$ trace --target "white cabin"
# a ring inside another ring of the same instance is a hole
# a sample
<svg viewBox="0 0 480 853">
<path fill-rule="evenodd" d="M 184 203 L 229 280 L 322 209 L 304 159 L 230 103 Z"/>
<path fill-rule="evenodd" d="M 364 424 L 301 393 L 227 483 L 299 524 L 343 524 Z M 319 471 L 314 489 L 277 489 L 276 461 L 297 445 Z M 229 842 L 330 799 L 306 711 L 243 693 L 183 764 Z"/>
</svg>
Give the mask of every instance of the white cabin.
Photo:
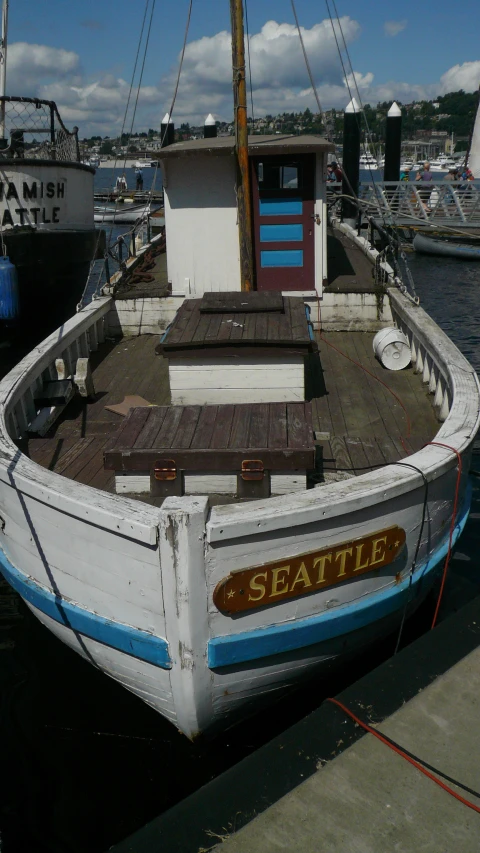
<svg viewBox="0 0 480 853">
<path fill-rule="evenodd" d="M 320 296 L 327 273 L 326 242 L 326 170 L 327 154 L 335 149 L 333 144 L 318 136 L 274 136 L 249 137 L 255 268 L 255 286 L 257 290 L 275 290 L 310 297 Z M 165 199 L 165 216 L 168 247 L 168 277 L 175 295 L 200 296 L 209 291 L 240 291 L 239 231 L 235 188 L 236 178 L 235 137 L 222 137 L 176 143 L 163 149 L 161 153 Z"/>
</svg>

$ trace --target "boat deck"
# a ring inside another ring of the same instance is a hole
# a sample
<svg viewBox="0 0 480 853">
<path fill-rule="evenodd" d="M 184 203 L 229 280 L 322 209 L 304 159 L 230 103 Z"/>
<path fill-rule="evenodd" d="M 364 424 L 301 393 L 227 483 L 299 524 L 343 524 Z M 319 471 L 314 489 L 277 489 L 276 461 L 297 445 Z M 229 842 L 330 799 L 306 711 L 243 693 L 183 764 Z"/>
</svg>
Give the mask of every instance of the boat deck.
<svg viewBox="0 0 480 853">
<path fill-rule="evenodd" d="M 316 432 L 317 456 L 316 469 L 310 473 L 310 484 L 335 481 L 364 473 L 373 468 L 394 462 L 419 449 L 435 435 L 439 427 L 427 388 L 411 368 L 396 372 L 387 372 L 374 357 L 372 349 L 373 334 L 357 332 L 318 334 L 319 354 L 308 355 L 306 375 L 306 398 L 312 401 L 313 425 Z M 121 403 L 126 395 L 138 395 L 155 405 L 169 405 L 170 397 L 167 359 L 154 353 L 159 336 L 147 335 L 103 344 L 91 357 L 96 393 L 94 402 L 75 396 L 45 438 L 31 437 L 28 441 L 26 451 L 33 460 L 45 467 L 69 478 L 109 492 L 114 492 L 114 474 L 103 467 L 103 451 L 112 434 L 122 423 L 124 417 L 106 409 L 107 405 Z M 159 505 L 163 499 L 141 495 L 138 499 Z M 370 374 L 357 365 L 362 364 Z"/>
</svg>

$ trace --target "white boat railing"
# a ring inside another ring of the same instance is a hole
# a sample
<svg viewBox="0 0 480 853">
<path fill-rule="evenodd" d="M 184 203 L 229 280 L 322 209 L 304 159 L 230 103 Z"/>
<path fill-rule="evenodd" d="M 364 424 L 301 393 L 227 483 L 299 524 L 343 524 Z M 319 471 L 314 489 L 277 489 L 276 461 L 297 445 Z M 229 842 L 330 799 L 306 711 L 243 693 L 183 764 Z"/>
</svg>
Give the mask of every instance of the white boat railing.
<svg viewBox="0 0 480 853">
<path fill-rule="evenodd" d="M 383 218 L 387 225 L 389 221 L 398 225 L 423 222 L 454 227 L 469 225 L 478 227 L 480 223 L 480 182 L 470 181 L 450 182 L 442 181 L 427 183 L 420 181 L 399 181 L 397 182 L 365 182 L 360 185 L 358 195 L 361 210 L 365 215 Z M 328 188 L 329 192 L 329 202 L 335 202 L 335 192 L 339 193 L 341 185 L 329 184 Z"/>
<path fill-rule="evenodd" d="M 80 483 L 73 484 L 68 479 L 41 466 L 29 459 L 19 448 L 19 443 L 25 435 L 36 412 L 34 400 L 46 380 L 57 379 L 56 359 L 63 359 L 67 371 L 73 372 L 78 358 L 87 357 L 103 342 L 107 331 L 106 316 L 112 306 L 112 297 L 103 297 L 89 304 L 30 352 L 0 383 L 0 481 L 30 497 L 60 511 L 119 535 L 129 537 L 150 546 L 157 544 L 159 509 L 123 496 L 109 494 Z"/>
<path fill-rule="evenodd" d="M 59 378 L 55 363 L 57 359 L 62 359 L 66 369 L 66 375 L 74 375 L 77 358 L 87 358 L 104 340 L 104 318 L 110 308 L 112 300 L 108 297 L 93 301 L 90 305 L 47 338 L 13 369 L 8 376 L 10 380 L 10 391 L 5 408 L 6 423 L 10 437 L 14 439 L 23 438 L 37 413 L 34 401 L 39 395 L 45 382 Z"/>
</svg>

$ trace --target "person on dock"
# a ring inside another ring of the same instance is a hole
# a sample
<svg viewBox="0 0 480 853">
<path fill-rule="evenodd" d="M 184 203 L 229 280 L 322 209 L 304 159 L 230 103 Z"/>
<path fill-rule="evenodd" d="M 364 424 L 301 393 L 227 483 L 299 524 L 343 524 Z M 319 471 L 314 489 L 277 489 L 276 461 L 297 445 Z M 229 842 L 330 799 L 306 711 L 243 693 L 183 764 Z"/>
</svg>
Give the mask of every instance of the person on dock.
<svg viewBox="0 0 480 853">
<path fill-rule="evenodd" d="M 143 189 L 143 173 L 142 168 L 138 167 L 135 169 L 136 185 L 136 190 L 138 191 L 142 191 Z"/>
<path fill-rule="evenodd" d="M 410 179 L 410 170 L 408 169 L 404 169 L 400 174 L 400 181 L 408 182 Z"/>
<path fill-rule="evenodd" d="M 328 174 L 327 179 L 331 182 L 341 182 L 343 178 L 343 174 L 341 170 L 336 161 L 332 161 L 331 163 L 327 165 Z"/>
<path fill-rule="evenodd" d="M 122 176 L 118 176 L 116 180 L 116 189 L 117 193 L 127 192 L 127 181 L 125 175 L 123 174 Z"/>
<path fill-rule="evenodd" d="M 424 168 L 418 170 L 415 180 L 424 182 L 429 183 L 433 181 L 433 176 L 430 170 L 430 165 L 429 161 L 424 163 Z"/>
<path fill-rule="evenodd" d="M 424 163 L 424 168 L 419 170 L 416 175 L 415 180 L 420 182 L 428 186 L 433 180 L 433 176 L 430 170 L 430 164 L 428 161 Z M 419 191 L 420 199 L 426 212 L 430 212 L 430 207 L 428 203 L 430 198 L 431 189 L 426 190 L 423 189 Z"/>
<path fill-rule="evenodd" d="M 451 168 L 450 166 L 448 173 L 445 175 L 444 180 L 449 181 L 455 181 L 459 180 L 457 167 L 453 166 Z"/>
</svg>

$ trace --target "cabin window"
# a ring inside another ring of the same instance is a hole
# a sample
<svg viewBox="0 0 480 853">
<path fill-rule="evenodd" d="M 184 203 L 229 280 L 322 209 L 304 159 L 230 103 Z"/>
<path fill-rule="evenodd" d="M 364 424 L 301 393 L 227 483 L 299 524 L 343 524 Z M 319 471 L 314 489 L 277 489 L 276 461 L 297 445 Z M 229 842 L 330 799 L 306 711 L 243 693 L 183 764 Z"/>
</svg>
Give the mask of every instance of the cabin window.
<svg viewBox="0 0 480 853">
<path fill-rule="evenodd" d="M 264 190 L 289 189 L 299 189 L 302 185 L 301 164 L 292 162 L 279 165 L 268 162 L 258 162 L 256 165 L 259 189 Z"/>
</svg>

